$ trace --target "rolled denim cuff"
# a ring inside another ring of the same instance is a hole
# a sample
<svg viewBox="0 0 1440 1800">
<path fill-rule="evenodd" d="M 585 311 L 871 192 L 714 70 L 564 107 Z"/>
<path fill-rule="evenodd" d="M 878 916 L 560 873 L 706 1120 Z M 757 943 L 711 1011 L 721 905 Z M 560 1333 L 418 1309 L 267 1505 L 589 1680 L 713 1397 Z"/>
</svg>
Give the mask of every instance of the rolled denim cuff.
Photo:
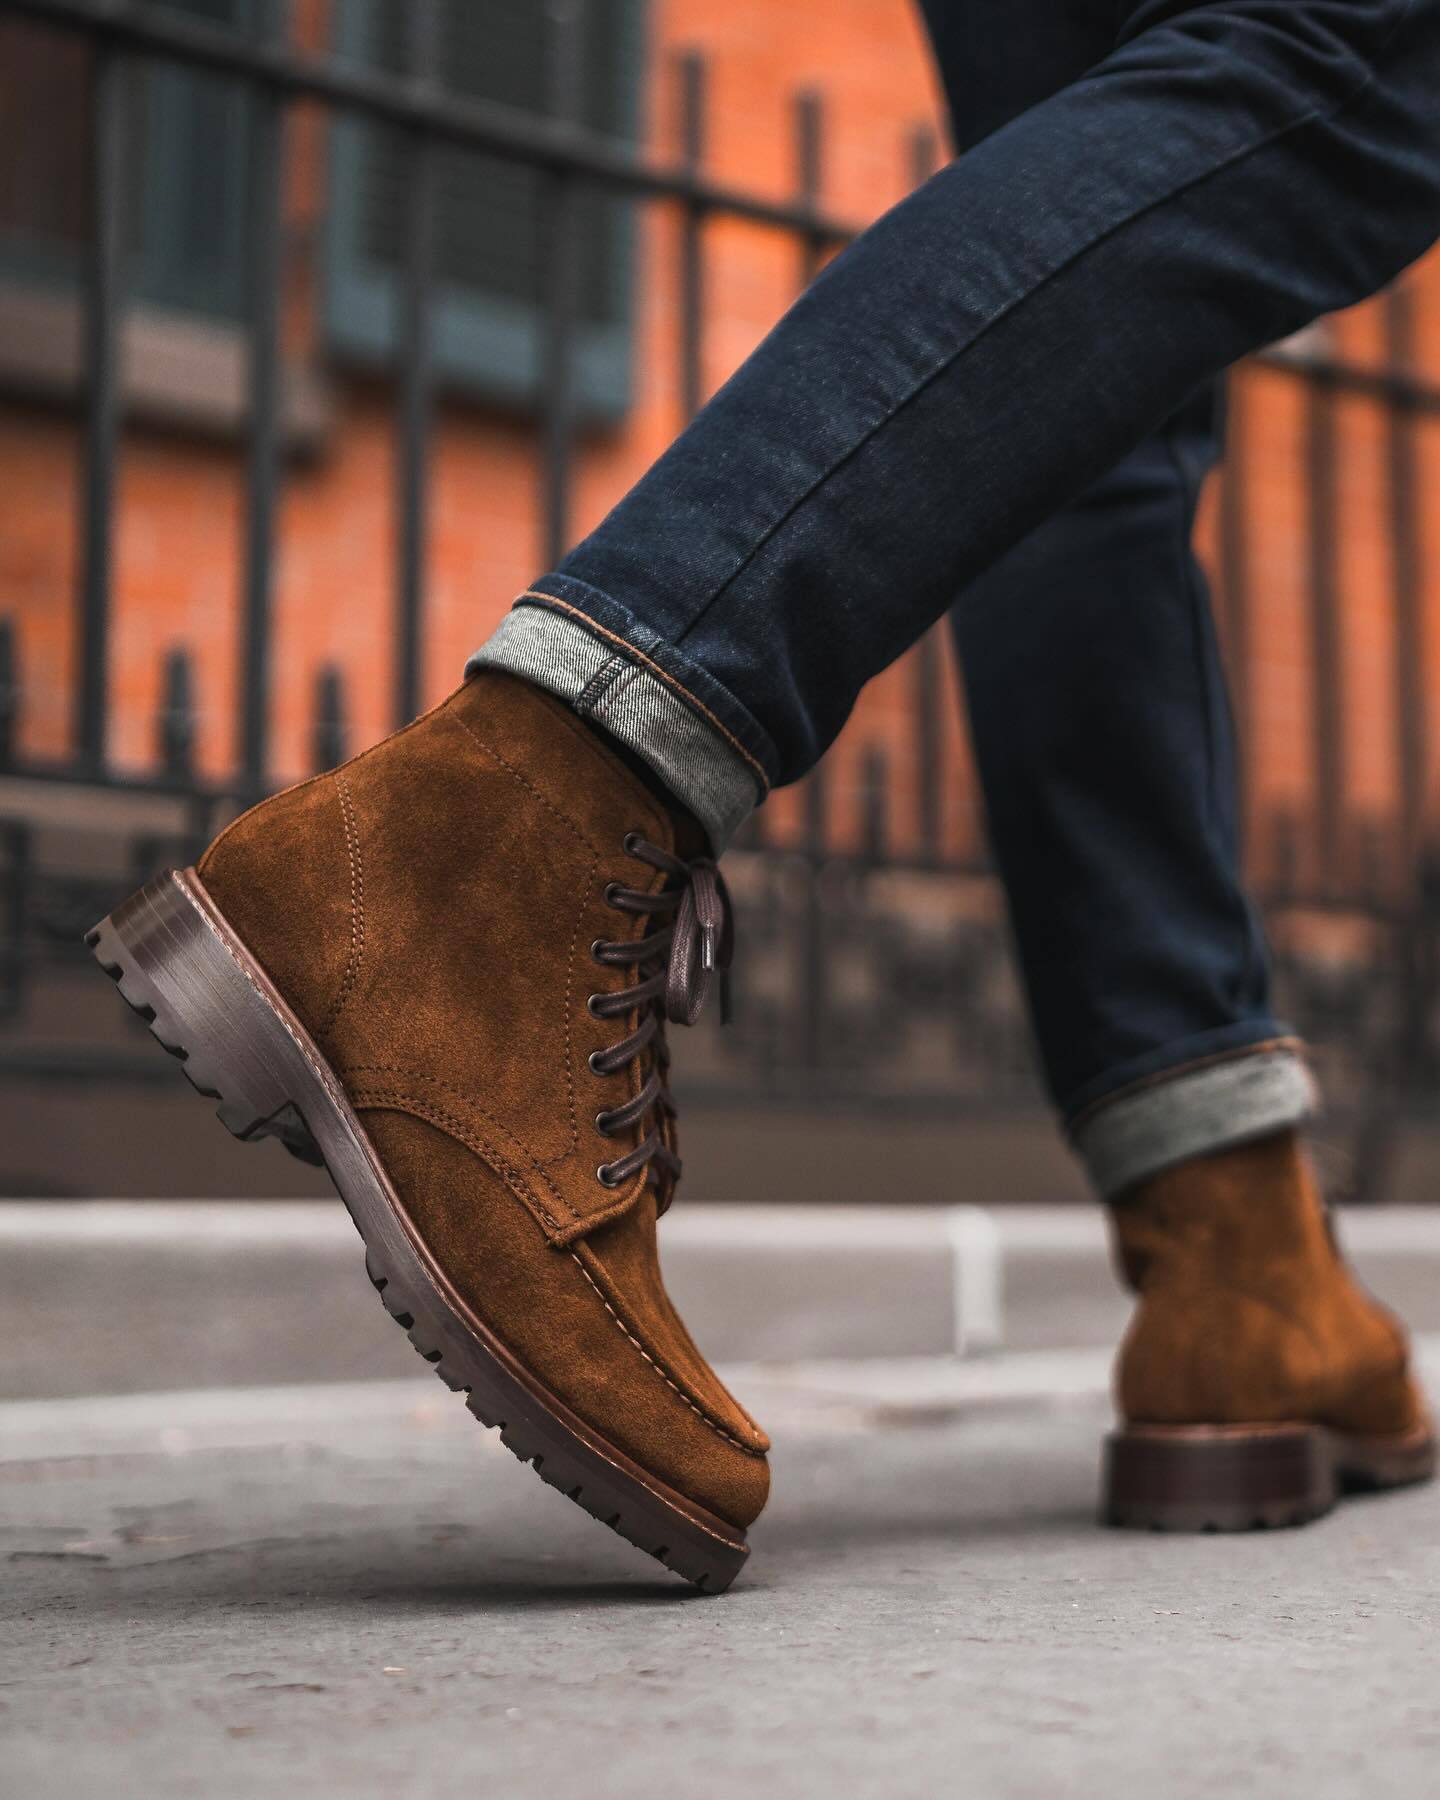
<svg viewBox="0 0 1440 1800">
<path fill-rule="evenodd" d="M 596 724 L 646 762 L 706 829 L 717 856 L 764 794 L 764 775 L 677 681 L 618 636 L 546 607 L 517 606 L 466 663 L 467 678 L 482 668 L 498 668 L 538 685 Z"/>
<path fill-rule="evenodd" d="M 1299 1049 L 1288 1045 L 1263 1047 L 1152 1078 L 1096 1106 L 1070 1127 L 1071 1138 L 1102 1198 L 1110 1200 L 1159 1171 L 1196 1156 L 1241 1144 L 1300 1123 L 1315 1112 L 1318 1098 L 1313 1076 Z"/>
</svg>

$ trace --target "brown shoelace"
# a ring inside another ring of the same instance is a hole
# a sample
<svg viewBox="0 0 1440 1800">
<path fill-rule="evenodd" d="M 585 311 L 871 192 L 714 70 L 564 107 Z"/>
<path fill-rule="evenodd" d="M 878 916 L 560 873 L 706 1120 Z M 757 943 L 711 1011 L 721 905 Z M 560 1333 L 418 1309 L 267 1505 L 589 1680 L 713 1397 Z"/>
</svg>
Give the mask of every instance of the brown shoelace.
<svg viewBox="0 0 1440 1800">
<path fill-rule="evenodd" d="M 625 854 L 667 875 L 667 885 L 656 894 L 611 882 L 604 891 L 607 904 L 622 912 L 664 921 L 638 940 L 617 942 L 598 939 L 591 945 L 592 960 L 606 967 L 633 967 L 640 978 L 625 989 L 589 996 L 589 1009 L 596 1018 L 616 1018 L 640 1009 L 638 1026 L 623 1040 L 591 1055 L 590 1066 L 596 1075 L 616 1075 L 649 1051 L 649 1071 L 638 1092 L 621 1106 L 596 1113 L 596 1126 L 603 1136 L 615 1136 L 652 1116 L 649 1131 L 631 1151 L 597 1168 L 596 1177 L 605 1187 L 617 1187 L 647 1165 L 654 1180 L 660 1213 L 669 1206 L 682 1166 L 674 1147 L 675 1104 L 666 1083 L 670 1059 L 665 1023 L 695 1024 L 717 979 L 721 985 L 722 1020 L 728 1015 L 727 972 L 733 955 L 733 922 L 728 892 L 716 863 L 706 856 L 683 861 L 632 832 L 624 840 Z"/>
</svg>

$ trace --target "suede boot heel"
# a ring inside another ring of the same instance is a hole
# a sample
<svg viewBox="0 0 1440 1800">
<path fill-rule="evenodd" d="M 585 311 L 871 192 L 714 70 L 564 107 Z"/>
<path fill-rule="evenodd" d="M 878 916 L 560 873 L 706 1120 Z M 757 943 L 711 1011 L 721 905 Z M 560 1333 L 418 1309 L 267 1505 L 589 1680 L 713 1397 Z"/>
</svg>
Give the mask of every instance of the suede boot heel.
<svg viewBox="0 0 1440 1800">
<path fill-rule="evenodd" d="M 1328 1512 L 1342 1495 L 1404 1486 L 1432 1478 L 1436 1464 L 1435 1432 L 1414 1382 L 1403 1329 L 1356 1282 L 1342 1259 L 1307 1160 L 1292 1132 L 1169 1169 L 1112 1208 L 1118 1262 L 1140 1299 L 1117 1364 L 1116 1387 L 1121 1423 L 1105 1444 L 1100 1516 L 1113 1526 L 1176 1531 L 1228 1531 L 1303 1524 Z"/>
</svg>

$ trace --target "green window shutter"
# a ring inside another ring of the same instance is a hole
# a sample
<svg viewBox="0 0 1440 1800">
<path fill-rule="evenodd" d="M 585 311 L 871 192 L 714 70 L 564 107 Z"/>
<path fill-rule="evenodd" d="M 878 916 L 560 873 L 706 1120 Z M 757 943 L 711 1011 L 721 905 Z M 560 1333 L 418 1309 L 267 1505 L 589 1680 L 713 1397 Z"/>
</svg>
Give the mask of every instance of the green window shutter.
<svg viewBox="0 0 1440 1800">
<path fill-rule="evenodd" d="M 525 411 L 538 395 L 542 343 L 540 177 L 521 166 L 444 147 L 436 152 L 437 226 L 433 297 L 433 345 L 438 373 L 449 387 Z M 392 360 L 397 342 L 405 198 L 404 152 L 394 133 L 353 119 L 337 118 L 331 134 L 325 318 L 331 345 L 341 356 L 382 366 Z M 591 419 L 615 418 L 629 403 L 631 376 L 631 204 L 590 189 L 582 207 L 575 368 L 578 407 Z M 543 110 L 544 10 L 539 0 L 441 0 L 440 79 L 455 92 L 538 112 Z M 638 93 L 643 53 L 642 0 L 588 0 L 582 49 L 584 121 L 609 137 L 632 140 L 638 135 Z M 338 48 L 343 55 L 392 72 L 403 71 L 404 0 L 352 0 L 337 11 Z"/>
<path fill-rule="evenodd" d="M 244 92 L 234 84 L 158 61 L 135 68 L 129 96 L 128 295 L 135 300 L 213 317 L 239 319 L 244 309 L 245 162 L 248 107 Z M 88 46 L 50 33 L 8 27 L 14 48 L 6 60 L 14 105 L 5 107 L 18 138 L 12 159 L 2 131 L 0 149 L 11 176 L 0 190 L 0 268 L 23 279 L 67 286 L 78 279 L 91 226 L 85 163 L 90 97 Z M 155 10 L 179 12 L 243 30 L 251 27 L 255 0 L 147 0 Z"/>
</svg>

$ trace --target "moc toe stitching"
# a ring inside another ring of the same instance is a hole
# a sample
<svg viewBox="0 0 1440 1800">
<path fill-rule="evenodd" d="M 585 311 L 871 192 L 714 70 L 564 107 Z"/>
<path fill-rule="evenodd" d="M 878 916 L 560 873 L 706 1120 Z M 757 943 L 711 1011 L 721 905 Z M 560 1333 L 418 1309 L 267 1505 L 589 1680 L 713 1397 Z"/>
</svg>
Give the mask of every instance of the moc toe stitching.
<svg viewBox="0 0 1440 1800">
<path fill-rule="evenodd" d="M 674 1393 L 714 1432 L 750 1456 L 764 1456 L 766 1447 L 761 1433 L 756 1429 L 756 1441 L 748 1444 L 718 1420 L 681 1384 L 626 1323 L 594 1278 L 577 1251 L 571 1248 L 569 1253 L 619 1331 Z M 493 1169 L 513 1194 L 517 1183 L 525 1187 L 523 1173 L 464 1134 L 463 1123 L 411 1095 L 368 1095 L 363 1102 L 357 1098 L 352 1103 L 370 1110 L 377 1108 L 407 1112 L 453 1137 Z M 527 1203 L 529 1211 L 540 1207 L 532 1195 Z"/>
<path fill-rule="evenodd" d="M 335 999 L 318 1028 L 321 1034 L 328 1032 L 340 1018 L 356 990 L 365 950 L 365 911 L 362 861 L 358 828 L 348 782 L 342 773 L 336 773 L 335 784 L 343 819 L 350 874 L 351 943 L 344 978 Z"/>
<path fill-rule="evenodd" d="M 470 1134 L 461 1120 L 411 1094 L 367 1094 L 363 1101 L 356 1096 L 354 1104 L 370 1111 L 379 1107 L 392 1111 L 407 1112 L 451 1136 L 492 1168 L 512 1194 L 517 1192 L 517 1183 L 525 1188 L 524 1174 Z M 750 1445 L 714 1417 L 670 1372 L 625 1322 L 576 1251 L 571 1248 L 571 1256 L 619 1331 L 660 1377 L 711 1430 L 748 1456 L 764 1456 L 763 1435 L 748 1417 L 747 1421 L 757 1438 Z M 533 1195 L 529 1195 L 529 1210 L 545 1211 Z M 553 1227 L 555 1220 L 546 1219 Z M 588 1227 L 593 1220 L 584 1220 Z"/>
<path fill-rule="evenodd" d="M 757 1431 L 757 1442 L 747 1443 L 718 1421 L 681 1385 L 629 1327 L 605 1294 L 577 1252 L 571 1249 L 570 1254 L 616 1326 L 647 1363 L 676 1394 L 712 1431 L 747 1455 L 764 1458 L 767 1447 Z"/>
</svg>

